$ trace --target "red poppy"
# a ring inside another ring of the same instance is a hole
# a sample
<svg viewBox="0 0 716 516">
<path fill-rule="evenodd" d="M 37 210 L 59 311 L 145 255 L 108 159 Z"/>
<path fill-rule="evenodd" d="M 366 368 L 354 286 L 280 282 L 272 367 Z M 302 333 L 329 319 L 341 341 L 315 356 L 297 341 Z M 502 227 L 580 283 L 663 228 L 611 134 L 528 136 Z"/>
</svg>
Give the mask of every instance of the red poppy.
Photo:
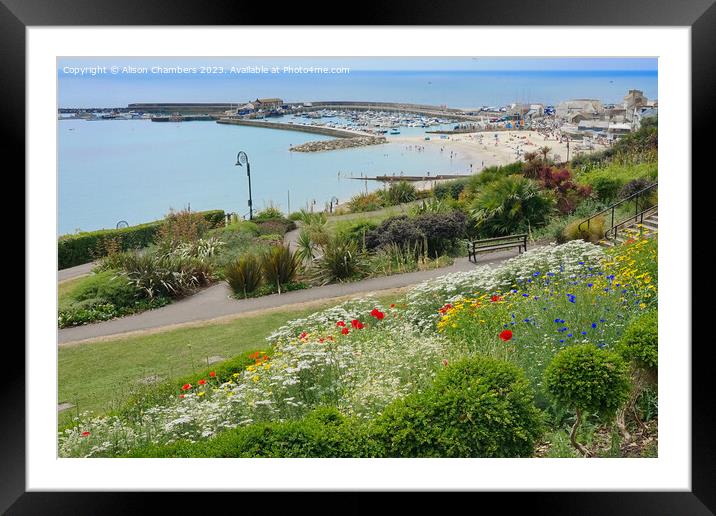
<svg viewBox="0 0 716 516">
<path fill-rule="evenodd" d="M 249 358 L 252 359 L 258 359 L 259 355 L 259 352 L 257 351 L 249 355 Z"/>
<path fill-rule="evenodd" d="M 184 394 L 180 394 L 179 397 L 180 399 L 184 399 L 185 397 L 185 395 Z"/>
<path fill-rule="evenodd" d="M 87 437 L 91 434 L 90 433 L 89 431 L 85 431 L 81 433 L 82 437 Z"/>
<path fill-rule="evenodd" d="M 345 322 L 341 321 L 338 321 L 336 324 L 336 326 L 341 327 L 345 327 Z"/>
<path fill-rule="evenodd" d="M 209 376 L 212 377 L 216 377 L 216 373 L 213 371 L 209 373 Z"/>
<path fill-rule="evenodd" d="M 452 304 L 448 303 L 438 310 L 441 314 L 445 314 L 448 310 L 452 308 Z"/>
<path fill-rule="evenodd" d="M 319 343 L 323 343 L 324 342 L 324 338 L 319 338 Z"/>
<path fill-rule="evenodd" d="M 493 302 L 497 302 L 502 300 L 502 297 L 498 295 L 495 295 L 491 296 L 491 301 Z"/>
<path fill-rule="evenodd" d="M 198 381 L 198 384 L 201 385 L 205 385 L 207 383 L 206 380 L 202 379 Z"/>
<path fill-rule="evenodd" d="M 356 329 L 361 329 L 365 326 L 359 320 L 355 319 L 351 321 L 351 326 Z"/>
<path fill-rule="evenodd" d="M 396 305 L 394 303 L 390 305 L 390 308 L 395 308 Z"/>
<path fill-rule="evenodd" d="M 262 358 L 263 358 L 264 361 L 266 361 L 270 358 L 268 356 L 264 354 Z"/>
<path fill-rule="evenodd" d="M 341 331 L 342 334 L 345 335 L 349 334 L 349 329 L 346 327 L 344 327 Z"/>
<path fill-rule="evenodd" d="M 513 336 L 513 334 L 511 330 L 504 330 L 499 334 L 499 338 L 505 342 L 511 340 Z"/>
<path fill-rule="evenodd" d="M 305 339 L 307 337 L 308 333 L 304 331 L 304 332 L 301 333 L 299 337 L 301 339 Z"/>
<path fill-rule="evenodd" d="M 381 321 L 384 317 L 384 313 L 380 311 L 376 308 L 374 308 L 370 313 L 370 315 Z"/>
<path fill-rule="evenodd" d="M 191 384 L 187 383 L 188 384 L 184 384 L 181 389 L 185 391 L 186 391 L 192 388 Z"/>
</svg>

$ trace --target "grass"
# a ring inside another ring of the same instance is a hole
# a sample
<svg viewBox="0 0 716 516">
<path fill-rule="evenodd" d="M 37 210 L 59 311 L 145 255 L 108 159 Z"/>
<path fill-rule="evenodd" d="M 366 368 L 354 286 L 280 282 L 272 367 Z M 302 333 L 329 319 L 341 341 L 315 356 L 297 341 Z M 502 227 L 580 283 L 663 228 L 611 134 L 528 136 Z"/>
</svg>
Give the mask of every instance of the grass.
<svg viewBox="0 0 716 516">
<path fill-rule="evenodd" d="M 65 281 L 58 284 L 58 305 L 62 306 L 70 301 L 70 296 L 76 287 L 77 287 L 89 276 L 82 276 L 77 278 L 76 278 Z"/>
<path fill-rule="evenodd" d="M 244 352 L 263 349 L 266 345 L 265 337 L 287 322 L 333 306 L 337 303 L 336 299 L 319 304 L 311 304 L 300 310 L 271 311 L 255 315 L 246 315 L 232 321 L 179 329 L 106 341 L 97 341 L 58 348 L 58 402 L 70 402 L 75 406 L 58 414 L 58 422 L 60 427 L 79 412 L 90 411 L 100 414 L 116 409 L 135 391 L 145 385 L 142 380 L 158 375 L 160 381 L 179 378 L 206 368 L 209 357 L 218 356 L 228 359 Z M 377 297 L 382 303 L 395 301 L 400 294 L 394 293 Z"/>
</svg>

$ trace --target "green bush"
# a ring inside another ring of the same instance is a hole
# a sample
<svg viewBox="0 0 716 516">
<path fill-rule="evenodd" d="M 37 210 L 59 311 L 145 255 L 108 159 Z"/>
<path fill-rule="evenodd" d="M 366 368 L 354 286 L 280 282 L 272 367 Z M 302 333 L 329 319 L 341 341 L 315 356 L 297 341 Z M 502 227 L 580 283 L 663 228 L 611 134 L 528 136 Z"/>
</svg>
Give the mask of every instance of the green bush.
<svg viewBox="0 0 716 516">
<path fill-rule="evenodd" d="M 358 248 L 357 242 L 339 234 L 329 239 L 325 245 L 321 246 L 322 255 L 313 262 L 312 279 L 317 283 L 323 285 L 334 282 L 338 282 L 360 278 L 367 273 L 365 260 L 363 255 Z"/>
<path fill-rule="evenodd" d="M 294 421 L 259 423 L 223 432 L 212 439 L 195 443 L 183 441 L 167 446 L 151 445 L 134 450 L 130 457 L 205 457 L 218 458 L 241 457 L 306 458 L 318 457 L 325 458 L 344 458 L 373 457 L 377 456 L 379 449 L 367 433 L 367 427 L 354 420 L 344 417 L 335 408 L 319 408 L 306 415 L 303 419 Z"/>
<path fill-rule="evenodd" d="M 276 207 L 272 206 L 268 206 L 253 216 L 253 220 L 257 222 L 268 220 L 277 219 L 283 218 L 283 212 Z"/>
<path fill-rule="evenodd" d="M 184 258 L 176 256 L 145 252 L 128 253 L 123 261 L 122 267 L 129 280 L 141 291 L 144 296 L 150 299 L 157 297 L 179 297 L 189 294 L 197 288 L 209 284 L 213 279 L 213 270 L 209 263 L 196 258 Z"/>
<path fill-rule="evenodd" d="M 384 200 L 378 193 L 373 192 L 369 193 L 360 193 L 353 196 L 347 203 L 351 212 L 363 212 L 374 211 L 384 207 Z"/>
<path fill-rule="evenodd" d="M 624 332 L 617 347 L 617 349 L 626 360 L 633 363 L 638 367 L 650 371 L 656 371 L 658 366 L 658 313 L 655 311 L 650 311 L 632 320 L 627 327 Z"/>
<path fill-rule="evenodd" d="M 133 283 L 128 280 L 126 276 L 115 271 L 104 271 L 87 277 L 77 285 L 71 294 L 71 298 L 76 301 L 97 300 L 101 300 L 106 303 L 110 303 L 118 307 L 131 305 L 139 296 L 140 292 Z"/>
<path fill-rule="evenodd" d="M 236 260 L 225 267 L 224 275 L 227 282 L 234 293 L 245 298 L 260 286 L 262 279 L 262 270 L 260 261 L 253 254 L 247 254 Z"/>
<path fill-rule="evenodd" d="M 122 250 L 137 249 L 147 247 L 153 243 L 159 229 L 165 221 L 161 220 L 129 227 L 117 229 L 105 229 L 89 232 L 61 236 L 58 240 L 58 268 L 63 269 L 90 262 L 102 256 L 101 251 L 104 246 L 104 242 L 110 239 L 116 240 Z M 224 210 L 212 210 L 204 212 L 199 212 L 208 222 L 211 227 L 218 227 L 224 224 Z"/>
<path fill-rule="evenodd" d="M 293 282 L 297 276 L 300 265 L 300 260 L 297 254 L 291 251 L 288 246 L 279 245 L 272 247 L 264 253 L 261 259 L 261 265 L 264 279 L 268 285 L 276 286 L 279 295 L 285 285 Z"/>
<path fill-rule="evenodd" d="M 544 372 L 543 384 L 549 396 L 556 402 L 570 409 L 591 413 L 595 413 L 608 420 L 624 402 L 629 391 L 628 368 L 619 354 L 599 348 L 591 344 L 580 344 L 568 347 L 557 353 Z"/>
<path fill-rule="evenodd" d="M 468 182 L 468 179 L 457 179 L 454 180 L 442 182 L 436 185 L 433 189 L 434 196 L 439 200 L 450 199 L 457 200 L 464 189 Z"/>
<path fill-rule="evenodd" d="M 383 204 L 390 206 L 411 202 L 417 199 L 417 191 L 415 187 L 406 181 L 400 181 L 396 182 L 392 182 L 387 190 L 381 190 L 379 194 L 383 200 Z"/>
<path fill-rule="evenodd" d="M 533 393 L 522 371 L 512 364 L 487 357 L 477 357 L 462 360 L 441 370 L 432 387 L 421 393 L 413 394 L 388 406 L 376 420 L 372 433 L 384 449 L 384 454 L 389 457 L 526 457 L 532 455 L 535 443 L 542 431 L 542 416 L 533 403 Z"/>
</svg>

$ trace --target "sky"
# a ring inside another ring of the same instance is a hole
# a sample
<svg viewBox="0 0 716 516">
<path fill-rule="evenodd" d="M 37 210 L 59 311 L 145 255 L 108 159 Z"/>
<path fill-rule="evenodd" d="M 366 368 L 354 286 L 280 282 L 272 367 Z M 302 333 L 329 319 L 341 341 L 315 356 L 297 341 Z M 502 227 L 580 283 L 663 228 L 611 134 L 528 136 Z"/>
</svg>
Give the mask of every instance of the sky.
<svg viewBox="0 0 716 516">
<path fill-rule="evenodd" d="M 508 103 L 518 100 L 552 103 L 571 98 L 597 98 L 609 102 L 620 101 L 628 88 L 642 89 L 649 98 L 656 98 L 658 59 L 654 58 L 553 58 L 435 57 L 79 57 L 58 58 L 58 107 L 123 107 L 130 103 L 153 102 L 245 102 L 258 97 L 279 97 L 287 101 L 352 100 L 446 104 L 452 107 L 473 107 Z M 323 67 L 331 72 L 286 72 L 284 67 Z M 232 67 L 241 70 L 251 67 L 261 70 L 234 73 Z M 335 74 L 335 67 L 344 70 Z M 160 74 L 153 67 L 160 67 Z"/>
</svg>

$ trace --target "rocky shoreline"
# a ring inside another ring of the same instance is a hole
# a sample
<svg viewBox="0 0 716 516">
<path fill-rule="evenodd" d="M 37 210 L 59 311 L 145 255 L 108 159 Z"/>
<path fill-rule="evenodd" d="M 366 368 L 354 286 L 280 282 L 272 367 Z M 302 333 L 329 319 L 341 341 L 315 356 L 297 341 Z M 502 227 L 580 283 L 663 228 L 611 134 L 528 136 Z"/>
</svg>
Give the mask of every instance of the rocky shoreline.
<svg viewBox="0 0 716 516">
<path fill-rule="evenodd" d="M 350 138 L 340 138 L 332 140 L 308 142 L 300 145 L 290 147 L 289 150 L 299 152 L 317 152 L 365 146 L 387 143 L 387 138 L 380 136 L 359 136 Z"/>
</svg>

